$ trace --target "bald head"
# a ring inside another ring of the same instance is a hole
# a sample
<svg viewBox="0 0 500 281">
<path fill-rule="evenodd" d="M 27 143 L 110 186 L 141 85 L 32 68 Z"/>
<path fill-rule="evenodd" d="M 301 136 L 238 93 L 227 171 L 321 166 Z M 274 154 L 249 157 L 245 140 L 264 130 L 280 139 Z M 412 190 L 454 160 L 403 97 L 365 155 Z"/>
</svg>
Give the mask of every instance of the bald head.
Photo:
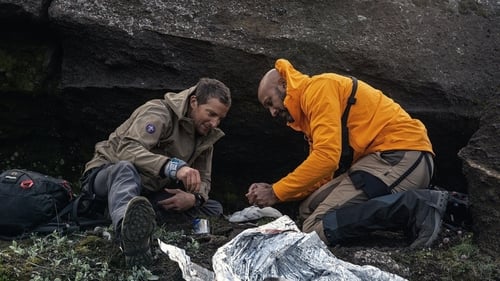
<svg viewBox="0 0 500 281">
<path fill-rule="evenodd" d="M 277 117 L 281 119 L 285 122 L 294 122 L 292 117 L 288 111 L 284 106 L 284 102 L 286 95 L 286 83 L 284 79 L 280 76 L 279 72 L 275 69 L 271 69 L 264 75 L 260 82 L 258 89 L 258 99 L 261 104 L 270 112 L 273 117 Z"/>
<path fill-rule="evenodd" d="M 258 100 L 262 102 L 263 95 L 264 96 L 273 93 L 274 91 L 278 86 L 280 82 L 281 78 L 280 74 L 277 70 L 273 68 L 266 73 L 261 80 L 258 89 Z"/>
</svg>

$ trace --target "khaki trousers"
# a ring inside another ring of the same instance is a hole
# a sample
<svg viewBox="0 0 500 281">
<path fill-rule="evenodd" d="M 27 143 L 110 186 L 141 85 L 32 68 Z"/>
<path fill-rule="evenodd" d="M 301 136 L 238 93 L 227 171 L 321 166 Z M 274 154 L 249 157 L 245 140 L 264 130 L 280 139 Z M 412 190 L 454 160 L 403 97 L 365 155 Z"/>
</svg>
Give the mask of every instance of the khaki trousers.
<svg viewBox="0 0 500 281">
<path fill-rule="evenodd" d="M 352 165 L 348 172 L 340 175 L 322 186 L 314 192 L 302 202 L 299 208 L 299 215 L 304 220 L 302 228 L 305 233 L 316 231 L 320 238 L 326 243 L 328 243 L 323 231 L 323 226 L 322 219 L 325 213 L 330 210 L 342 207 L 361 203 L 369 199 L 363 190 L 356 189 L 347 173 L 359 170 L 367 172 L 377 177 L 389 186 L 396 181 L 415 163 L 422 152 L 418 151 L 387 151 L 372 153 L 362 158 Z M 432 176 L 433 167 L 432 154 L 424 152 L 426 155 L 409 175 L 391 190 L 392 193 L 413 189 L 428 187 Z"/>
</svg>

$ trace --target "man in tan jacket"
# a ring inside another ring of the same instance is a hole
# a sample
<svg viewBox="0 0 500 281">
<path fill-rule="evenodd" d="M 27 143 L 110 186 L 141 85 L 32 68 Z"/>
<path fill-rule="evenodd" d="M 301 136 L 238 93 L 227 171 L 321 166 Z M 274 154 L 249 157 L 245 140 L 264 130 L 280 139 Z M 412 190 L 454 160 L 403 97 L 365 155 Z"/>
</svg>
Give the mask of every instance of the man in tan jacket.
<svg viewBox="0 0 500 281">
<path fill-rule="evenodd" d="M 325 243 L 334 244 L 339 242 L 332 229 L 337 229 L 338 222 L 333 212 L 343 207 L 359 204 L 374 198 L 388 194 L 427 188 L 432 177 L 434 152 L 425 127 L 419 120 L 413 118 L 398 104 L 378 90 L 362 81 L 333 73 L 325 73 L 311 77 L 296 70 L 288 60 L 278 59 L 274 67 L 263 76 L 258 88 L 258 100 L 273 116 L 281 119 L 291 128 L 304 134 L 309 143 L 310 152 L 307 158 L 293 171 L 273 184 L 265 183 L 255 183 L 250 186 L 247 196 L 249 203 L 261 206 L 270 206 L 280 202 L 301 200 L 300 215 L 304 219 L 303 228 L 305 232 L 315 231 Z M 429 225 L 432 230 L 427 240 L 421 238 L 413 247 L 430 244 L 436 235 L 434 225 Z M 384 200 L 382 204 L 393 203 L 399 199 Z M 411 192 L 404 196 L 414 196 Z M 438 197 L 433 201 L 441 201 Z"/>
<path fill-rule="evenodd" d="M 107 201 L 110 216 L 129 266 L 150 264 L 152 257 L 149 241 L 155 226 L 155 211 L 180 216 L 194 217 L 198 215 L 217 216 L 222 214 L 222 207 L 219 202 L 209 199 L 213 150 L 213 144 L 225 134 L 218 127 L 231 105 L 230 90 L 221 82 L 215 79 L 203 78 L 194 86 L 179 93 L 166 93 L 163 99 L 151 100 L 136 109 L 128 119 L 109 135 L 109 138 L 96 144 L 94 157 L 87 163 L 82 179 L 82 189 Z"/>
</svg>

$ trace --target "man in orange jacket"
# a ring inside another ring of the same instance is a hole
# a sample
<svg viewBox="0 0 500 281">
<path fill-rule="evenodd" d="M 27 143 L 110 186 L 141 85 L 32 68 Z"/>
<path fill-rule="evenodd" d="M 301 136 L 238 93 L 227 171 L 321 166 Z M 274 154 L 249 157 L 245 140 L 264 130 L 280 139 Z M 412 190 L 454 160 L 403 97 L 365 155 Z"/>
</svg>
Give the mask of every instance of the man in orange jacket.
<svg viewBox="0 0 500 281">
<path fill-rule="evenodd" d="M 309 155 L 295 170 L 273 184 L 263 183 L 255 183 L 250 186 L 247 195 L 249 203 L 263 207 L 273 205 L 280 202 L 303 200 L 300 206 L 300 216 L 304 219 L 303 231 L 308 232 L 316 231 L 322 240 L 332 245 L 338 242 L 332 230 L 338 226 L 337 220 L 332 213 L 340 208 L 355 205 L 380 196 L 404 191 L 428 188 L 434 168 L 432 146 L 425 127 L 419 120 L 413 118 L 398 104 L 378 90 L 365 83 L 354 78 L 331 73 L 326 73 L 310 77 L 296 70 L 288 60 L 278 59 L 274 67 L 263 76 L 258 89 L 258 101 L 275 117 L 283 119 L 290 128 L 304 133 L 309 143 Z M 435 224 L 441 222 L 431 222 L 432 233 L 424 234 L 435 239 Z M 429 200 L 440 201 L 444 195 L 436 194 Z M 418 244 L 430 244 L 430 238 Z M 437 209 L 440 214 L 444 211 L 442 206 Z M 419 215 L 423 221 L 426 216 Z"/>
</svg>

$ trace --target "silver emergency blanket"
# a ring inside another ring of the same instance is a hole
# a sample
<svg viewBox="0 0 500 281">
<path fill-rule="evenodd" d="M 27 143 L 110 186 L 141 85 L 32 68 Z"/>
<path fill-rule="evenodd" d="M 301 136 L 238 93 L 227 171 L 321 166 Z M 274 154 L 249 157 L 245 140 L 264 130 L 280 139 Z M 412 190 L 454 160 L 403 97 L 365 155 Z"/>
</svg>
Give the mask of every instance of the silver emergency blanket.
<svg viewBox="0 0 500 281">
<path fill-rule="evenodd" d="M 213 265 L 217 281 L 240 280 L 250 280 L 261 281 L 271 277 L 282 278 L 279 280 L 314 280 L 318 281 L 351 280 L 406 280 L 399 276 L 381 270 L 373 266 L 366 265 L 362 266 L 352 264 L 341 260 L 335 257 L 315 232 L 306 234 L 300 231 L 292 220 L 287 216 L 282 216 L 276 220 L 260 227 L 248 229 L 239 234 L 229 242 L 218 249 L 213 257 Z"/>
<path fill-rule="evenodd" d="M 258 227 L 247 229 L 217 250 L 212 259 L 214 273 L 196 264 L 192 263 L 183 250 L 159 241 L 161 249 L 173 260 L 178 262 L 186 281 L 196 281 L 200 280 L 211 281 L 254 281 L 272 280 L 295 281 L 303 280 L 320 281 L 343 281 L 347 280 L 382 281 L 398 281 L 406 279 L 394 274 L 383 271 L 373 266 L 366 265 L 362 266 L 352 264 L 336 258 L 315 232 L 306 234 L 300 231 L 292 220 L 287 216 L 282 216 L 274 221 Z"/>
<path fill-rule="evenodd" d="M 170 259 L 177 262 L 181 271 L 183 275 L 183 279 L 187 281 L 212 281 L 216 279 L 213 272 L 195 263 L 191 262 L 190 257 L 186 255 L 185 250 L 172 245 L 167 244 L 158 239 L 158 242 L 161 250 L 168 255 Z"/>
</svg>

